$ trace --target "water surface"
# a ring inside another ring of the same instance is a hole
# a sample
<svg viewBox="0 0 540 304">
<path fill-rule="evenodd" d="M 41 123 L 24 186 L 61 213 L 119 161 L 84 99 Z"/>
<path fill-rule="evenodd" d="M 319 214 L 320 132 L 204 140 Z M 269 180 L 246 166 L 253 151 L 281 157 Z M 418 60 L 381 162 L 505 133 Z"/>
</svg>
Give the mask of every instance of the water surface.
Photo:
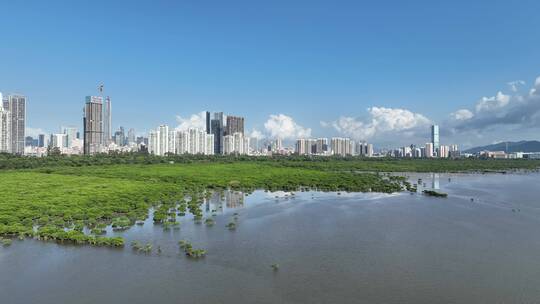
<svg viewBox="0 0 540 304">
<path fill-rule="evenodd" d="M 203 208 L 209 214 L 216 210 L 214 227 L 195 224 L 189 217 L 181 220 L 181 230 L 165 231 L 148 220 L 144 226 L 136 226 L 124 232 L 108 231 L 108 235 L 122 235 L 129 241 L 149 242 L 162 248 L 162 254 L 145 255 L 134 252 L 130 248 L 114 249 L 59 245 L 30 240 L 14 241 L 12 247 L 0 248 L 0 303 L 313 303 L 536 303 L 540 297 L 540 174 L 409 174 L 410 180 L 420 186 L 449 193 L 446 199 L 426 197 L 420 194 L 377 194 L 298 192 L 292 197 L 287 193 L 267 193 L 259 190 L 248 196 L 238 193 L 227 193 L 223 201 L 216 195 Z M 205 248 L 209 254 L 203 260 L 190 260 L 181 254 L 176 243 L 182 239 L 190 240 L 196 248 Z M 237 212 L 239 225 L 234 232 L 224 227 Z M 277 262 L 281 267 L 276 273 L 269 266 Z"/>
</svg>

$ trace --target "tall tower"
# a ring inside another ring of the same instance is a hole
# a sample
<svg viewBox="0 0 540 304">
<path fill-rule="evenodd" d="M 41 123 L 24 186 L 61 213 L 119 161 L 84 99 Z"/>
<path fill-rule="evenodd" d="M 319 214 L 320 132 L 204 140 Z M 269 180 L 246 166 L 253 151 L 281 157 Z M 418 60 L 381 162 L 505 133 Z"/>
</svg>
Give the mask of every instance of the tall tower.
<svg viewBox="0 0 540 304">
<path fill-rule="evenodd" d="M 11 153 L 20 155 L 24 154 L 25 138 L 26 116 L 26 97 L 21 95 L 8 95 L 8 97 L 3 100 L 3 109 L 10 112 L 11 127 L 10 134 L 11 146 L 10 151 Z"/>
<path fill-rule="evenodd" d="M 83 121 L 84 143 L 84 154 L 94 154 L 100 152 L 103 145 L 103 98 L 100 96 L 87 96 L 84 111 Z"/>
<path fill-rule="evenodd" d="M 437 125 L 432 125 L 431 128 L 431 142 L 433 145 L 433 154 L 437 153 L 438 156 L 440 143 L 439 140 L 439 126 Z"/>
<path fill-rule="evenodd" d="M 9 111 L 5 110 L 0 103 L 0 152 L 11 153 L 11 115 Z M 2 99 L 2 95 L 0 92 L 0 102 Z"/>
<path fill-rule="evenodd" d="M 214 113 L 214 118 L 211 122 L 211 129 L 212 133 L 214 136 L 214 154 L 223 154 L 223 138 L 224 134 L 223 125 L 223 112 L 217 112 L 219 113 Z"/>
<path fill-rule="evenodd" d="M 209 134 L 211 133 L 211 123 L 210 112 L 208 111 L 205 112 L 206 116 L 206 133 Z"/>
<path fill-rule="evenodd" d="M 111 105 L 111 101 L 109 96 L 107 96 L 104 103 L 103 108 L 103 144 L 106 146 L 110 144 L 112 140 L 112 118 Z"/>
</svg>

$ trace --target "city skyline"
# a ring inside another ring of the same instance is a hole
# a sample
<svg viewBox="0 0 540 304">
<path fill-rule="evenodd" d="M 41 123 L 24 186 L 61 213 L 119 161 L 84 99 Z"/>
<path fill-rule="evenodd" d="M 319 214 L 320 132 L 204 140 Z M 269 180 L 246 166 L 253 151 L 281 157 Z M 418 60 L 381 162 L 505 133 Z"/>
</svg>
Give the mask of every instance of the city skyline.
<svg viewBox="0 0 540 304">
<path fill-rule="evenodd" d="M 464 147 L 514 139 L 538 139 L 539 123 L 538 68 L 535 64 L 540 45 L 537 39 L 540 22 L 534 15 L 540 4 L 531 1 L 518 6 L 511 3 L 475 3 L 456 1 L 436 5 L 422 2 L 397 3 L 392 11 L 383 4 L 345 2 L 340 5 L 300 1 L 293 3 L 275 2 L 271 4 L 236 2 L 226 6 L 217 2 L 213 5 L 183 4 L 166 2 L 130 3 L 130 14 L 125 13 L 124 5 L 103 2 L 98 5 L 66 2 L 49 5 L 35 1 L 23 3 L 7 2 L 1 5 L 7 24 L 29 17 L 35 22 L 23 24 L 5 33 L 4 39 L 17 45 L 24 53 L 8 47 L 0 49 L 1 68 L 9 73 L 0 74 L 0 92 L 21 92 L 33 104 L 28 113 L 28 134 L 51 133 L 61 125 L 80 125 L 80 96 L 93 94 L 96 84 L 105 83 L 107 94 L 113 98 L 115 117 L 112 130 L 126 125 L 144 134 L 159 124 L 175 125 L 177 116 L 186 119 L 207 109 L 236 113 L 248 118 L 245 133 L 281 134 L 310 133 L 315 137 L 348 136 L 355 134 L 382 147 L 417 142 L 430 135 L 425 126 L 435 123 L 441 126 L 441 136 Z M 64 16 L 56 21 L 46 17 L 57 14 Z M 505 41 L 494 48 L 487 47 L 495 41 Z M 96 6 L 102 7 L 102 14 L 93 14 Z M 293 126 L 287 130 L 275 129 L 281 125 Z M 52 34 L 43 40 L 41 30 Z M 499 22 L 508 11 L 513 12 Z"/>
</svg>

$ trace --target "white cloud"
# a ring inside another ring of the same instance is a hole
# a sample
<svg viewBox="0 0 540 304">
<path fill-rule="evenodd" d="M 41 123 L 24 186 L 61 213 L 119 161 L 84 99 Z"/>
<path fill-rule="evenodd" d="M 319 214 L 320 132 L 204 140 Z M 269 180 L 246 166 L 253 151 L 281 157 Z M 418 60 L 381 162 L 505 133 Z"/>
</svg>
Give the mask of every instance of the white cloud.
<svg viewBox="0 0 540 304">
<path fill-rule="evenodd" d="M 513 92 L 517 92 L 519 89 L 519 87 L 525 85 L 525 81 L 521 80 L 517 80 L 506 83 L 510 86 L 510 88 Z"/>
<path fill-rule="evenodd" d="M 476 103 L 476 112 L 488 111 L 492 111 L 507 106 L 510 100 L 510 96 L 504 94 L 500 91 L 495 95 L 497 96 L 487 97 L 482 97 L 482 99 Z"/>
<path fill-rule="evenodd" d="M 197 114 L 193 114 L 188 118 L 184 118 L 179 115 L 176 116 L 176 118 L 178 125 L 176 128 L 177 131 L 184 131 L 190 128 L 193 128 L 206 129 L 206 113 L 203 111 Z"/>
<path fill-rule="evenodd" d="M 490 131 L 496 133 L 500 136 L 500 132 L 507 132 L 513 136 L 523 137 L 523 131 L 529 131 L 540 128 L 540 95 L 538 94 L 540 87 L 540 76 L 535 81 L 528 94 L 522 94 L 518 92 L 511 95 L 506 95 L 501 92 L 492 97 L 483 97 L 476 105 L 476 112 L 474 116 L 469 119 L 459 121 L 455 121 L 447 127 L 452 128 L 457 132 L 464 133 L 477 133 Z"/>
<path fill-rule="evenodd" d="M 302 127 L 295 122 L 292 117 L 282 114 L 276 115 L 270 115 L 268 120 L 265 122 L 264 126 L 266 130 L 269 134 L 271 138 L 291 139 L 302 138 L 307 138 L 311 136 L 311 129 Z"/>
<path fill-rule="evenodd" d="M 370 117 L 365 121 L 356 118 L 343 116 L 331 124 L 333 128 L 343 135 L 358 140 L 364 140 L 388 132 L 399 132 L 403 135 L 408 136 L 413 136 L 416 129 L 423 127 L 429 124 L 430 120 L 421 114 L 412 112 L 406 109 L 377 107 L 372 107 L 367 109 Z"/>
<path fill-rule="evenodd" d="M 259 140 L 264 138 L 265 137 L 263 133 L 255 129 L 254 129 L 249 133 L 249 137 L 252 138 L 257 139 Z"/>
<path fill-rule="evenodd" d="M 37 138 L 39 134 L 48 134 L 50 133 L 40 128 L 25 127 L 27 128 L 25 130 L 26 136 L 30 136 L 34 138 Z"/>
<path fill-rule="evenodd" d="M 474 115 L 470 110 L 466 109 L 461 109 L 454 112 L 449 115 L 455 120 L 457 120 L 461 121 L 470 119 L 474 117 Z"/>
</svg>

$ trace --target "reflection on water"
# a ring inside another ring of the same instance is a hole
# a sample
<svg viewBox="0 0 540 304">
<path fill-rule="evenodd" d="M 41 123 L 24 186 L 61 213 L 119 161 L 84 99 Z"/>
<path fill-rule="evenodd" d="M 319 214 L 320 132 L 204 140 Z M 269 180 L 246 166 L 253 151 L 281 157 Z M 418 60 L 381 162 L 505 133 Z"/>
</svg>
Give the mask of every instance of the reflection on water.
<svg viewBox="0 0 540 304">
<path fill-rule="evenodd" d="M 440 189 L 439 184 L 439 173 L 432 173 L 431 177 L 432 179 L 432 189 L 436 189 L 436 190 Z"/>
<path fill-rule="evenodd" d="M 216 212 L 224 212 L 228 209 L 232 209 L 241 208 L 244 206 L 245 194 L 240 191 L 227 190 L 225 191 L 214 191 L 210 197 L 203 202 L 205 213 Z"/>
<path fill-rule="evenodd" d="M 195 224 L 190 217 L 180 218 L 180 229 L 165 231 L 149 219 L 144 224 L 122 232 L 107 231 L 107 236 L 122 235 L 128 243 L 134 239 L 161 248 L 162 253 L 138 254 L 129 248 L 114 249 L 60 245 L 29 240 L 15 241 L 10 248 L 0 248 L 0 304 L 37 303 L 240 303 L 438 303 L 536 303 L 540 296 L 540 236 L 537 232 L 540 225 L 539 174 L 476 175 L 454 174 L 409 174 L 410 180 L 440 188 L 450 196 L 444 199 L 415 194 L 345 193 L 297 192 L 293 195 L 289 192 L 275 193 L 256 191 L 248 196 L 236 191 L 215 193 L 204 203 L 205 217 L 211 216 L 216 221 L 214 226 Z M 207 250 L 208 254 L 204 259 L 196 261 L 187 259 L 178 248 L 178 240 L 189 240 L 194 247 Z M 233 232 L 224 226 L 238 213 L 238 226 Z M 279 271 L 272 271 L 271 264 L 280 264 Z"/>
</svg>

